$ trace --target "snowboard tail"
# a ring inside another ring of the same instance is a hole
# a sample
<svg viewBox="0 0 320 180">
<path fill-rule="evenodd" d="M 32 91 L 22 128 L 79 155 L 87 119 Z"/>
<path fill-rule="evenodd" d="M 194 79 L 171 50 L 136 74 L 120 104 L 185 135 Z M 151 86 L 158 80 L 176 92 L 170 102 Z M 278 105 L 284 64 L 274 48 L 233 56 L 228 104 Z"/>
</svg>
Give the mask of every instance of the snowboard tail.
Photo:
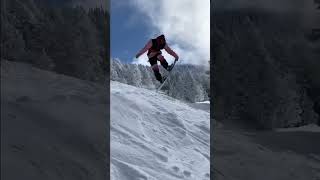
<svg viewBox="0 0 320 180">
<path fill-rule="evenodd" d="M 157 89 L 157 91 L 161 90 L 161 89 L 168 79 L 177 61 L 174 61 L 174 62 L 171 66 L 168 74 L 165 79 Z"/>
</svg>

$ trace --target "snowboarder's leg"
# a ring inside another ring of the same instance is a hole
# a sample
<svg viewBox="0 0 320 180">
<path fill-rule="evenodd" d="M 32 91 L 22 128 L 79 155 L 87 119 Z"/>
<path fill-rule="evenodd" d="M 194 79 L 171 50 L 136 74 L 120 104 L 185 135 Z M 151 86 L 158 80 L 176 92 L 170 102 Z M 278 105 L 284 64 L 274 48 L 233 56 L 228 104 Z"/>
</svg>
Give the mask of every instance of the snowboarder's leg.
<svg viewBox="0 0 320 180">
<path fill-rule="evenodd" d="M 168 63 L 164 57 L 160 54 L 160 55 L 157 56 L 157 57 L 161 64 L 167 71 L 171 71 L 172 67 L 172 65 L 168 65 Z"/>
<path fill-rule="evenodd" d="M 157 64 L 156 64 L 152 66 L 152 68 L 154 72 L 154 74 L 157 80 L 162 83 L 163 79 L 161 74 L 159 70 L 159 68 Z"/>
<path fill-rule="evenodd" d="M 163 67 L 164 67 L 167 71 L 169 66 L 165 58 L 164 58 L 161 54 L 157 56 L 157 58 L 160 62 Z"/>
<path fill-rule="evenodd" d="M 163 79 L 160 73 L 160 72 L 157 62 L 157 57 L 153 57 L 149 59 L 149 61 L 151 65 L 151 67 L 157 80 L 161 82 L 162 84 L 163 80 Z"/>
</svg>

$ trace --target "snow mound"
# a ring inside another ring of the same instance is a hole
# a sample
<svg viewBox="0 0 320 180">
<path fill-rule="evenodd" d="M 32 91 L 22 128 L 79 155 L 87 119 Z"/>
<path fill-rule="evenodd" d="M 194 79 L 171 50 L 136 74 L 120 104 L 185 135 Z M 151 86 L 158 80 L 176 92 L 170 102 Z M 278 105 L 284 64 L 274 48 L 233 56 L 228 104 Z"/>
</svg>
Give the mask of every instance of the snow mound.
<svg viewBox="0 0 320 180">
<path fill-rule="evenodd" d="M 310 124 L 308 125 L 307 125 L 295 128 L 282 128 L 276 129 L 276 131 L 281 132 L 295 132 L 299 131 L 308 132 L 313 132 L 320 133 L 320 126 L 319 126 L 315 124 Z"/>
<path fill-rule="evenodd" d="M 111 83 L 111 178 L 114 180 L 143 180 L 158 180 L 166 179 L 170 180 L 187 179 L 193 180 L 198 179 L 205 180 L 210 178 L 210 121 L 209 112 L 193 108 L 186 104 L 163 94 L 158 94 L 154 91 L 136 87 L 113 81 Z"/>
</svg>

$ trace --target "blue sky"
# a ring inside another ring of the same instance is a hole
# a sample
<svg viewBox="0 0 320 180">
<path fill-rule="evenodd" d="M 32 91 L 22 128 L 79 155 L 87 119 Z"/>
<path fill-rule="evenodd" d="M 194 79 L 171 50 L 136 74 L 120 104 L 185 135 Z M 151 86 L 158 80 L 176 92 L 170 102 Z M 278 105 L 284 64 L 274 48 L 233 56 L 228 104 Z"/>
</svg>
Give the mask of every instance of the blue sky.
<svg viewBox="0 0 320 180">
<path fill-rule="evenodd" d="M 169 46 L 178 54 L 180 63 L 208 65 L 210 58 L 210 1 L 208 0 L 153 0 L 111 0 L 110 6 L 111 18 L 111 57 L 116 58 L 129 63 L 136 63 L 148 65 L 147 54 L 142 55 L 139 59 L 134 59 L 137 52 L 145 45 L 148 40 L 161 34 L 165 35 Z M 163 51 L 163 54 L 169 63 L 173 62 L 174 58 Z"/>
<path fill-rule="evenodd" d="M 143 47 L 150 37 L 147 35 L 150 34 L 150 30 L 148 26 L 146 21 L 142 20 L 145 19 L 143 14 L 139 12 L 136 8 L 128 3 L 126 4 L 119 2 L 119 0 L 111 0 L 111 58 L 118 58 L 125 62 L 132 62 L 133 59 L 138 51 Z"/>
</svg>

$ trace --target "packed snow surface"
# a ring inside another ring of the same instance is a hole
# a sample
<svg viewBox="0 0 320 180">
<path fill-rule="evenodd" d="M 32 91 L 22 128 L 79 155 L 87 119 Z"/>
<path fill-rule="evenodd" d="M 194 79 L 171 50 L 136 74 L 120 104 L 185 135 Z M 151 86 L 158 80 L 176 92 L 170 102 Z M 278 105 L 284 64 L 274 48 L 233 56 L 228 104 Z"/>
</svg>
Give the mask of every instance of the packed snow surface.
<svg viewBox="0 0 320 180">
<path fill-rule="evenodd" d="M 180 179 L 193 180 L 205 180 L 210 179 L 210 121 L 209 112 L 199 109 L 194 108 L 180 101 L 155 91 L 140 88 L 113 81 L 111 83 L 111 180 L 176 180 Z"/>
<path fill-rule="evenodd" d="M 204 101 L 200 102 L 196 102 L 196 103 L 203 104 L 210 104 L 210 101 Z"/>
<path fill-rule="evenodd" d="M 319 126 L 315 124 L 308 124 L 310 125 L 300 126 L 302 127 L 290 128 L 282 128 L 276 129 L 276 131 L 281 132 L 294 132 L 298 131 L 311 132 L 315 132 L 319 133 L 320 131 L 320 126 Z"/>
</svg>

